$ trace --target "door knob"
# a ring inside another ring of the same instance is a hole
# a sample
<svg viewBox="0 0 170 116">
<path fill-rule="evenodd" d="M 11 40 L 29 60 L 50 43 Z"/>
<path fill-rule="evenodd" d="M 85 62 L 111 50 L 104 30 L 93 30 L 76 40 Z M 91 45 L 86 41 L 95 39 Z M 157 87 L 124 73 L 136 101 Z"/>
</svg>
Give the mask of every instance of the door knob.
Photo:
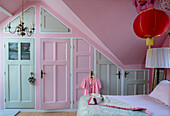
<svg viewBox="0 0 170 116">
<path fill-rule="evenodd" d="M 41 71 L 41 79 L 42 79 L 44 74 L 46 74 L 45 71 L 44 73 L 42 69 Z"/>
</svg>

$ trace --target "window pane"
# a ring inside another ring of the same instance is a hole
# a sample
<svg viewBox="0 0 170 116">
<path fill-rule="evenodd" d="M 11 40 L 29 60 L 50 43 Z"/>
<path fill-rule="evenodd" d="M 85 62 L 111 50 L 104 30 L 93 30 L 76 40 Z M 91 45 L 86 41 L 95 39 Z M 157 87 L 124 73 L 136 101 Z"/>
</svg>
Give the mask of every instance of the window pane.
<svg viewBox="0 0 170 116">
<path fill-rule="evenodd" d="M 21 43 L 21 60 L 30 60 L 30 43 Z"/>
<path fill-rule="evenodd" d="M 9 60 L 18 60 L 18 43 L 9 43 Z"/>
</svg>

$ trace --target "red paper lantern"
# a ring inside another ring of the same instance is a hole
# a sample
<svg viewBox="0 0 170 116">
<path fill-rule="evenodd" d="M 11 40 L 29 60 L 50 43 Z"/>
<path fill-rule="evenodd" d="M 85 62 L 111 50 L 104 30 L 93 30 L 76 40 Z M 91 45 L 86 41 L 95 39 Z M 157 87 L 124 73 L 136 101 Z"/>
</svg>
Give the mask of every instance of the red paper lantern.
<svg viewBox="0 0 170 116">
<path fill-rule="evenodd" d="M 167 14 L 163 11 L 152 8 L 150 9 L 148 9 L 139 14 L 136 18 L 133 24 L 133 28 L 136 35 L 142 38 L 147 39 L 146 44 L 149 48 L 150 49 L 150 46 L 153 45 L 153 38 L 161 35 L 165 33 L 169 26 L 169 18 Z M 149 53 L 149 58 L 150 56 L 150 51 Z"/>
<path fill-rule="evenodd" d="M 138 15 L 135 20 L 133 24 L 133 28 L 136 35 L 142 38 L 152 38 L 156 37 L 165 33 L 168 28 L 169 24 L 169 18 L 167 14 L 163 11 L 155 9 L 151 9 L 146 11 L 145 11 Z"/>
</svg>

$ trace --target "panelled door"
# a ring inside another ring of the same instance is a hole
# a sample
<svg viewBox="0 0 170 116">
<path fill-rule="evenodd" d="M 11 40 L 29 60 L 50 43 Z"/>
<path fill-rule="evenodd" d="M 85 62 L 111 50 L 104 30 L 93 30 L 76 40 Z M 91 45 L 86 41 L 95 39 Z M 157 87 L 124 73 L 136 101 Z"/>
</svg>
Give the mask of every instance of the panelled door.
<svg viewBox="0 0 170 116">
<path fill-rule="evenodd" d="M 148 94 L 148 80 L 149 74 L 148 76 L 149 71 L 145 70 L 125 70 L 125 74 L 126 72 L 127 74 L 124 79 L 124 95 L 135 95 L 144 94 Z"/>
<path fill-rule="evenodd" d="M 84 94 L 84 90 L 81 85 L 83 79 L 86 77 L 90 76 L 90 72 L 94 70 L 94 57 L 93 53 L 94 51 L 92 46 L 87 43 L 82 39 L 75 39 L 73 43 L 74 47 L 73 52 L 73 73 L 74 71 L 73 77 L 74 83 L 73 81 L 74 96 L 73 94 L 74 100 L 74 108 L 77 108 L 78 102 L 80 97 Z"/>
<path fill-rule="evenodd" d="M 41 105 L 42 109 L 69 109 L 70 107 L 70 40 L 68 39 L 42 39 L 40 40 L 41 44 L 41 49 L 40 47 L 41 53 L 41 62 L 40 60 L 41 68 Z"/>
<path fill-rule="evenodd" d="M 96 76 L 101 80 L 101 84 L 102 86 L 101 91 L 100 89 L 101 94 L 108 95 L 120 95 L 121 93 L 121 84 L 120 73 L 118 73 L 122 70 L 114 64 L 103 55 L 100 52 L 96 51 Z"/>
<path fill-rule="evenodd" d="M 34 40 L 31 38 L 25 39 L 27 38 L 20 38 L 16 39 L 12 38 L 5 38 L 5 47 L 4 51 L 5 55 L 5 100 L 6 98 L 5 107 L 8 108 L 34 108 L 35 106 L 35 93 L 34 80 L 31 82 L 28 81 L 29 77 L 34 78 Z"/>
</svg>

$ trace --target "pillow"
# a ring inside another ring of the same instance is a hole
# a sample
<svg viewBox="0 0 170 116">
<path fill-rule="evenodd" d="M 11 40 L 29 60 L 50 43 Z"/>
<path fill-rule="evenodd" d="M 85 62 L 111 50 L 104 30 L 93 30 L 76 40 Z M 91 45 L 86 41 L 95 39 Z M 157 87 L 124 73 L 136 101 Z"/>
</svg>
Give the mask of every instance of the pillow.
<svg viewBox="0 0 170 116">
<path fill-rule="evenodd" d="M 166 80 L 164 80 L 159 83 L 170 83 L 170 81 Z"/>
<path fill-rule="evenodd" d="M 165 104 L 169 106 L 170 106 L 170 81 L 164 80 L 162 81 L 161 81 L 149 95 L 149 96 L 159 100 Z"/>
</svg>

